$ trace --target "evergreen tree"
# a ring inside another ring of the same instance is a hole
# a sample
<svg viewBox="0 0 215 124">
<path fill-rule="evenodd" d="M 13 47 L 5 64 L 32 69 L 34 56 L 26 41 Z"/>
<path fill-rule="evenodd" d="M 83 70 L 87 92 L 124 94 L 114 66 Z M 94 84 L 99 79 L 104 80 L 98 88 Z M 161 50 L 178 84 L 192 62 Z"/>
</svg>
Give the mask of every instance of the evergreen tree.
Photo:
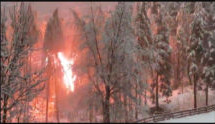
<svg viewBox="0 0 215 124">
<path fill-rule="evenodd" d="M 189 53 L 188 57 L 191 63 L 190 70 L 189 74 L 192 76 L 192 80 L 194 85 L 193 92 L 194 90 L 194 108 L 197 108 L 197 90 L 198 80 L 199 80 L 201 75 L 202 69 L 201 61 L 204 53 L 203 42 L 205 38 L 206 32 L 206 31 L 203 27 L 203 20 L 201 14 L 200 16 L 201 9 L 201 5 L 200 3 L 196 3 L 195 6 L 196 8 L 194 12 L 194 19 L 191 25 L 192 25 L 190 40 L 190 44 L 188 52 L 190 52 Z"/>
<path fill-rule="evenodd" d="M 176 56 L 176 59 L 174 59 L 175 71 L 175 78 L 177 82 L 174 83 L 178 83 L 179 87 L 181 84 L 182 90 L 182 94 L 183 92 L 183 88 L 185 83 L 183 79 L 187 76 L 187 67 L 189 67 L 189 62 L 187 58 L 188 55 L 187 48 L 189 45 L 188 41 L 190 34 L 190 26 L 189 26 L 192 20 L 192 16 L 189 15 L 191 14 L 186 11 L 186 7 L 188 3 L 181 3 L 178 13 L 176 17 L 176 20 L 178 24 L 176 31 L 176 39 L 175 43 L 176 47 L 173 49 L 176 49 L 175 52 L 174 56 Z"/>
<path fill-rule="evenodd" d="M 142 76 L 145 77 L 145 81 L 149 80 L 147 78 L 148 77 L 154 78 L 153 72 L 154 68 L 153 65 L 154 61 L 154 45 L 152 32 L 150 19 L 149 18 L 147 14 L 147 13 L 149 9 L 149 3 L 145 2 L 141 2 L 143 3 L 137 3 L 137 13 L 134 21 L 135 25 L 135 35 L 137 36 L 137 40 L 141 50 L 140 49 L 141 56 L 142 54 L 140 61 L 144 63 L 148 67 L 143 68 L 146 72 L 146 74 Z M 149 88 L 147 84 L 145 87 L 146 88 L 150 91 L 151 97 L 152 99 L 154 95 L 154 86 L 152 82 L 152 84 Z M 147 104 L 147 99 L 146 92 L 147 92 L 145 89 L 144 94 L 144 99 L 145 99 L 144 103 Z M 145 82 L 148 84 L 151 82 Z M 138 116 L 136 113 L 136 117 Z"/>
<path fill-rule="evenodd" d="M 61 51 L 64 47 L 64 38 L 62 28 L 62 23 L 59 17 L 58 10 L 59 9 L 56 9 L 53 14 L 51 18 L 49 20 L 46 27 L 46 30 L 44 38 L 44 45 L 43 43 L 45 57 L 47 58 L 48 62 L 48 68 L 47 70 L 48 76 L 50 79 L 52 75 L 54 75 L 53 73 L 56 68 L 54 67 L 56 67 L 54 63 L 55 60 L 53 59 L 57 58 L 57 52 Z M 58 84 L 56 76 L 54 79 L 55 88 L 56 102 L 55 106 L 56 110 L 56 117 L 58 122 L 60 121 L 59 117 L 59 113 L 58 96 L 58 91 L 56 87 L 58 87 Z M 48 114 L 49 98 L 50 94 L 49 96 L 50 91 L 49 90 L 51 85 L 50 84 L 51 80 L 49 80 L 46 84 L 47 93 L 46 108 L 46 123 L 48 120 Z M 47 59 L 43 59 L 44 62 Z M 55 75 L 57 73 L 56 71 Z"/>
<path fill-rule="evenodd" d="M 184 41 L 183 43 L 178 36 L 178 40 L 177 38 L 177 30 L 179 26 L 179 20 L 177 20 L 177 18 L 179 14 L 179 12 L 183 12 L 178 10 L 180 9 L 180 3 L 172 2 L 166 4 L 166 8 L 165 11 L 167 11 L 167 16 L 165 17 L 169 19 L 167 19 L 167 24 L 169 31 L 170 29 L 169 40 L 170 44 L 174 51 L 171 54 L 171 63 L 173 70 L 174 74 L 173 72 L 174 79 L 173 84 L 173 88 L 176 89 L 177 89 L 181 84 L 183 89 L 183 83 L 181 79 L 183 79 L 185 68 L 185 50 L 182 50 L 186 48 L 185 47 Z"/>
<path fill-rule="evenodd" d="M 158 111 L 159 107 L 159 95 L 158 97 L 159 91 L 159 86 L 162 93 L 162 95 L 166 96 L 167 98 L 172 95 L 170 94 L 172 93 L 171 86 L 170 77 L 171 79 L 171 66 L 170 59 L 171 49 L 169 45 L 168 35 L 168 31 L 165 18 L 164 17 L 165 11 L 162 11 L 161 4 L 154 2 L 152 5 L 151 11 L 154 16 L 154 20 L 156 27 L 154 40 L 156 49 L 155 50 L 155 69 L 156 75 L 155 79 L 156 95 L 156 108 Z"/>
<path fill-rule="evenodd" d="M 58 52 L 58 51 L 62 50 L 64 43 L 63 33 L 62 28 L 62 23 L 59 17 L 58 10 L 59 9 L 56 9 L 53 14 L 51 18 L 49 20 L 46 27 L 46 30 L 44 38 L 44 45 L 43 45 L 45 50 Z"/>
<path fill-rule="evenodd" d="M 203 26 L 206 31 L 205 35 L 204 36 L 203 46 L 204 48 L 204 52 L 202 60 L 203 69 L 203 73 L 202 77 L 204 82 L 205 82 L 206 86 L 205 90 L 206 96 L 206 107 L 208 104 L 208 90 L 209 86 L 213 86 L 214 88 L 215 76 L 215 67 L 214 69 L 215 61 L 215 40 L 213 36 L 214 35 L 215 27 L 215 18 L 214 20 L 215 14 L 214 16 L 215 9 L 215 5 L 214 3 L 206 2 L 201 4 L 203 5 L 203 12 L 204 22 Z"/>
</svg>

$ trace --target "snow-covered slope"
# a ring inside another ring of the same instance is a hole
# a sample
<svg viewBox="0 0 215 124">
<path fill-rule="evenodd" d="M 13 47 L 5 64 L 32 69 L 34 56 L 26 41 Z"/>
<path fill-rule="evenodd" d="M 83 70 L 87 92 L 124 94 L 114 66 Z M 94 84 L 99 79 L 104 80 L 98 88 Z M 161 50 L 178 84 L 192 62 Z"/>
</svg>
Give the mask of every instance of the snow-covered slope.
<svg viewBox="0 0 215 124">
<path fill-rule="evenodd" d="M 188 110 L 193 108 L 193 90 L 193 86 L 188 86 L 184 88 L 184 92 L 182 95 L 181 90 L 181 89 L 174 90 L 171 97 L 168 98 L 172 101 L 168 104 L 165 102 L 164 101 L 166 98 L 162 96 L 159 97 L 159 101 L 160 107 L 164 108 L 165 111 L 170 112 L 175 112 L 179 111 Z M 197 107 L 204 107 L 205 105 L 205 92 L 203 91 L 198 90 L 197 93 Z M 215 104 L 215 90 L 213 90 L 209 89 L 209 100 L 208 98 L 209 105 L 211 105 Z M 151 107 L 155 106 L 153 103 L 152 105 L 150 101 L 149 103 L 148 101 L 149 107 Z"/>
<path fill-rule="evenodd" d="M 197 115 L 190 116 L 176 119 L 172 119 L 164 121 L 161 121 L 161 123 L 166 123 L 170 122 L 168 123 L 175 122 L 194 122 L 192 123 L 197 122 L 195 123 L 199 122 L 203 122 L 201 123 L 205 122 L 212 123 L 210 122 L 215 123 L 215 111 L 211 111 L 213 112 L 205 113 Z"/>
</svg>

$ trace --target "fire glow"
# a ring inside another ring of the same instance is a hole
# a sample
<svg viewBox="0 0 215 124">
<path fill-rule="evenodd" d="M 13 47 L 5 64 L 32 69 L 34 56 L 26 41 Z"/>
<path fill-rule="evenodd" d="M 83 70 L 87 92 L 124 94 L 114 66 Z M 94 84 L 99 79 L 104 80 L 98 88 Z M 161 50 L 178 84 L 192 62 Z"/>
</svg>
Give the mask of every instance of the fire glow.
<svg viewBox="0 0 215 124">
<path fill-rule="evenodd" d="M 71 67 L 71 64 L 72 66 L 74 62 L 71 58 L 70 60 L 65 57 L 62 52 L 58 52 L 58 57 L 63 68 L 63 79 L 66 86 L 66 88 L 67 88 L 73 92 L 74 90 L 74 83 L 76 79 L 76 77 L 77 76 L 73 75 Z"/>
</svg>

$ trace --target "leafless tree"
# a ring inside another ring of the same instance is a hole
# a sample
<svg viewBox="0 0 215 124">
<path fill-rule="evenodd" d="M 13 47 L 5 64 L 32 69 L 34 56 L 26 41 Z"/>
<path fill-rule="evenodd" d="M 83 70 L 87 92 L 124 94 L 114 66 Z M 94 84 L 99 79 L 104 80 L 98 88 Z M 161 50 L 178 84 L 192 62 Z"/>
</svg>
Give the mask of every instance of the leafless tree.
<svg viewBox="0 0 215 124">
<path fill-rule="evenodd" d="M 88 74 L 97 93 L 99 94 L 102 105 L 103 115 L 103 122 L 110 122 L 110 104 L 111 106 L 110 99 L 115 95 L 113 94 L 119 93 L 131 99 L 135 99 L 133 92 L 133 89 L 136 83 L 140 83 L 142 80 L 140 75 L 142 74 L 142 63 L 138 61 L 139 56 L 138 45 L 135 41 L 133 29 L 131 25 L 132 17 L 132 7 L 130 3 L 119 2 L 115 9 L 110 15 L 104 16 L 105 15 L 101 8 L 96 8 L 96 12 L 91 5 L 90 12 L 90 17 L 86 21 L 79 17 L 77 13 L 73 11 L 74 16 L 79 30 L 81 30 L 82 44 L 81 46 L 83 50 L 86 50 L 86 52 L 82 57 L 82 62 L 79 67 L 77 65 L 77 71 L 80 70 L 85 74 Z M 115 98 L 113 102 L 117 101 Z M 84 59 L 89 61 L 83 61 Z"/>
<path fill-rule="evenodd" d="M 28 7 L 22 2 L 19 9 L 14 6 L 10 12 L 11 26 L 13 30 L 12 41 L 7 41 L 5 34 L 6 27 L 5 26 L 6 18 L 5 11 L 2 11 L 1 16 L 2 19 L 1 24 L 1 38 L 4 40 L 1 40 L 1 46 L 3 48 L 1 53 L 6 53 L 1 55 L 1 97 L 3 98 L 1 101 L 2 105 L 1 106 L 2 120 L 3 124 L 11 119 L 15 116 L 17 111 L 16 106 L 22 106 L 22 102 L 25 101 L 24 103 L 32 101 L 44 87 L 43 83 L 45 79 L 40 77 L 46 68 L 40 68 L 42 69 L 33 72 L 25 71 L 26 66 L 27 62 L 26 61 L 29 56 L 29 52 L 33 51 L 33 47 L 36 42 L 37 34 L 35 36 L 35 30 L 34 20 L 34 16 L 31 9 L 30 4 Z"/>
</svg>

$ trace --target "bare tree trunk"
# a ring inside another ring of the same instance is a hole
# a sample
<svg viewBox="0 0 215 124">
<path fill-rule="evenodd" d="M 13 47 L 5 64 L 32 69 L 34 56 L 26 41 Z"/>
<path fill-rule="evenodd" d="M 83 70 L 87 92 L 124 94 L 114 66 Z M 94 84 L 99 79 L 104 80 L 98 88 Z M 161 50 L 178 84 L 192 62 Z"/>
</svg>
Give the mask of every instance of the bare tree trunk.
<svg viewBox="0 0 215 124">
<path fill-rule="evenodd" d="M 194 81 L 193 79 L 194 83 L 193 81 L 194 85 L 194 90 L 193 88 L 194 92 L 194 108 L 197 108 L 197 89 L 196 91 L 197 83 L 197 78 L 195 73 L 194 75 Z"/>
<path fill-rule="evenodd" d="M 93 104 L 91 102 L 89 105 L 89 120 L 91 124 L 93 121 Z"/>
<path fill-rule="evenodd" d="M 155 98 L 154 89 L 152 92 L 152 104 L 155 104 Z"/>
<path fill-rule="evenodd" d="M 129 112 L 133 112 L 134 109 L 132 105 L 132 101 L 129 97 L 128 102 Z M 131 116 L 131 113 L 128 117 L 128 121 L 132 119 L 130 118 L 133 118 L 133 113 Z"/>
<path fill-rule="evenodd" d="M 48 65 L 47 74 L 49 78 L 49 79 L 46 84 L 46 89 L 47 87 L 46 92 L 47 96 L 46 103 L 46 124 L 48 122 L 49 114 L 49 104 L 50 90 L 50 81 L 52 80 L 52 76 L 50 75 L 52 71 L 51 72 L 52 68 L 52 60 L 50 55 L 49 54 L 45 56 L 49 57 L 48 58 L 48 63 L 47 67 Z"/>
<path fill-rule="evenodd" d="M 142 94 L 140 95 L 139 96 L 139 104 L 138 105 L 140 106 L 142 102 L 142 97 L 141 99 Z"/>
<path fill-rule="evenodd" d="M 26 97 L 27 101 L 26 102 L 24 114 L 24 121 L 22 122 L 26 122 L 24 123 L 29 122 L 29 116 L 28 118 L 29 114 L 29 100 L 28 102 L 29 97 L 27 95 Z M 32 72 L 31 69 L 31 61 L 32 55 L 30 50 L 29 52 L 29 56 L 27 58 L 28 61 L 26 62 L 28 63 L 26 69 L 27 67 L 27 73 L 31 73 Z M 28 82 L 27 81 L 26 86 L 30 85 L 28 84 L 32 82 Z M 31 80 L 31 77 L 28 79 Z"/>
<path fill-rule="evenodd" d="M 20 114 L 17 118 L 17 122 L 20 123 L 20 120 L 19 122 L 20 118 Z"/>
<path fill-rule="evenodd" d="M 189 76 L 190 69 L 189 71 L 190 65 L 188 60 L 187 71 L 187 73 L 189 81 L 189 84 L 192 85 L 192 80 L 190 74 Z"/>
<path fill-rule="evenodd" d="M 156 80 L 156 108 L 157 112 L 159 108 L 159 104 L 158 93 L 159 95 L 158 90 L 158 75 L 157 73 Z"/>
<path fill-rule="evenodd" d="M 179 81 L 180 73 L 180 66 L 179 59 L 179 55 L 177 55 L 177 60 L 176 71 L 176 75 L 175 79 L 176 77 L 174 84 L 174 88 L 177 89 L 179 84 L 180 84 L 180 79 Z"/>
<path fill-rule="evenodd" d="M 153 85 L 152 92 L 151 91 L 152 95 L 151 94 L 152 98 L 152 104 L 156 103 L 155 102 L 155 96 L 154 91 L 154 87 Z M 151 77 L 153 82 L 151 83 L 154 83 L 154 75 L 153 70 L 151 65 L 149 66 L 151 70 Z"/>
<path fill-rule="evenodd" d="M 119 94 L 119 101 L 121 102 L 123 97 L 121 92 L 117 93 Z M 117 117 L 119 117 L 119 115 L 122 114 L 118 111 L 116 110 L 120 110 L 118 109 L 115 110 L 117 114 Z M 122 104 L 119 104 L 117 107 L 121 109 L 122 108 Z M 123 120 L 118 118 L 118 123 L 119 122 L 123 122 L 121 121 Z M 116 117 L 116 119 L 117 119 L 117 118 Z"/>
<path fill-rule="evenodd" d="M 205 91 L 206 97 L 206 106 L 208 106 L 208 84 L 206 82 L 206 87 Z"/>
<path fill-rule="evenodd" d="M 125 122 L 128 122 L 128 112 L 127 108 L 128 104 L 128 100 L 126 96 L 124 94 L 124 103 L 125 115 L 125 119 L 124 117 Z"/>
<path fill-rule="evenodd" d="M 105 96 L 105 101 L 103 103 L 103 121 L 106 123 L 110 123 L 110 109 L 109 111 L 110 103 L 110 87 L 109 86 L 105 86 L 106 95 Z"/>
<path fill-rule="evenodd" d="M 55 103 L 56 111 L 56 117 L 58 124 L 60 122 L 59 113 L 58 99 L 58 84 L 57 86 L 58 83 L 56 78 L 54 79 L 55 83 L 55 94 L 56 98 L 55 96 L 55 101 L 56 105 Z"/>
<path fill-rule="evenodd" d="M 138 106 L 137 108 L 138 104 L 138 96 L 137 89 L 137 85 L 136 83 L 135 91 L 135 95 L 137 102 L 136 100 L 135 107 L 135 118 L 137 121 L 138 117 Z"/>
<path fill-rule="evenodd" d="M 147 102 L 147 93 L 146 88 L 144 92 L 144 96 L 145 102 L 144 102 L 146 106 Z"/>
<path fill-rule="evenodd" d="M 4 99 L 3 108 L 3 123 L 6 123 L 7 121 L 7 110 L 8 98 L 10 98 L 6 95 L 4 95 Z"/>
<path fill-rule="evenodd" d="M 17 114 L 17 122 L 20 123 L 20 119 L 22 114 L 22 109 L 20 109 Z"/>
<path fill-rule="evenodd" d="M 1 94 L 0 99 L 0 107 L 1 107 L 3 102 L 4 102 Z M 3 82 L 3 76 L 0 77 L 1 81 L 0 86 L 0 88 Z M 0 113 L 4 113 L 1 111 L 4 109 L 0 109 Z M 2 117 L 0 117 L 0 122 L 2 122 Z M 2 95 L 1 89 L 0 92 Z"/>
<path fill-rule="evenodd" d="M 183 93 L 184 85 L 183 81 L 181 82 L 182 88 L 182 95 Z"/>
<path fill-rule="evenodd" d="M 114 104 L 113 103 L 113 108 L 114 120 L 116 123 L 117 119 L 116 106 L 115 104 Z"/>
<path fill-rule="evenodd" d="M 47 93 L 46 106 L 46 124 L 48 121 L 48 114 L 49 100 L 49 83 L 50 79 L 47 83 Z"/>
</svg>

